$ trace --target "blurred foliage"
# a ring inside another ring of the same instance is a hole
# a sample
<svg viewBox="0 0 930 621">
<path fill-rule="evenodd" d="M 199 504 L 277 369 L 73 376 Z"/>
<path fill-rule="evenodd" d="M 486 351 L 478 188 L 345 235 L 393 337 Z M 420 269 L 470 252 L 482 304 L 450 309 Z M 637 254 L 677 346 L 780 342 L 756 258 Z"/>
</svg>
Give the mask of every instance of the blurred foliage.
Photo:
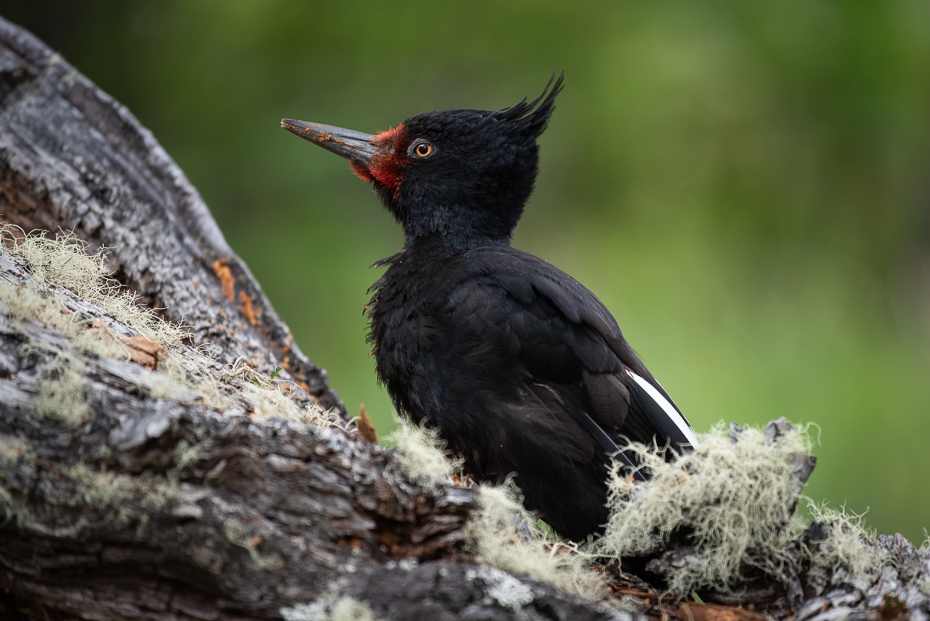
<svg viewBox="0 0 930 621">
<path fill-rule="evenodd" d="M 822 445 L 808 494 L 868 515 L 870 525 L 920 541 L 930 521 L 930 195 L 930 4 L 920 0 L 748 3 L 737 0 L 701 2 L 363 2 L 339 3 L 227 0 L 91 1 L 5 0 L 0 13 L 30 29 L 142 119 L 199 188 L 235 250 L 246 260 L 307 354 L 326 369 L 351 412 L 365 402 L 382 434 L 392 425 L 390 401 L 376 384 L 364 337 L 366 288 L 378 275 L 366 266 L 400 248 L 402 233 L 344 161 L 278 129 L 279 118 L 293 117 L 374 132 L 423 111 L 455 107 L 497 109 L 538 94 L 554 69 L 566 71 L 567 86 L 542 144 L 541 175 L 514 244 L 567 270 L 593 290 L 614 312 L 629 339 L 699 431 L 722 419 L 759 424 L 780 416 L 819 423 Z"/>
</svg>

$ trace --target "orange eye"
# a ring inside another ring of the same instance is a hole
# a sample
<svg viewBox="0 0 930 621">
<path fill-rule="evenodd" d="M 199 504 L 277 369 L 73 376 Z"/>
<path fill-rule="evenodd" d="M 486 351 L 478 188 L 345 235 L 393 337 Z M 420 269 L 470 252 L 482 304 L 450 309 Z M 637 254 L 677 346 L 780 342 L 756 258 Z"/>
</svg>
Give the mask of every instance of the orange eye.
<svg viewBox="0 0 930 621">
<path fill-rule="evenodd" d="M 415 148 L 415 152 L 417 156 L 423 157 L 427 157 L 432 153 L 433 149 L 432 145 L 428 143 L 419 143 Z"/>
</svg>

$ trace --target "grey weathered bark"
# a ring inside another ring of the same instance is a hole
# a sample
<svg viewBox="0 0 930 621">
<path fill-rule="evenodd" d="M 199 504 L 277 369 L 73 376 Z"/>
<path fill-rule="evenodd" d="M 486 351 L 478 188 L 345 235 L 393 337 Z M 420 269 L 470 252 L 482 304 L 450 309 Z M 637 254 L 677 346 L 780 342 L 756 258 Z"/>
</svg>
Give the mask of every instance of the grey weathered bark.
<svg viewBox="0 0 930 621">
<path fill-rule="evenodd" d="M 126 109 L 100 90 L 28 32 L 0 20 L 0 96 L 3 102 L 0 112 L 0 216 L 27 229 L 71 230 L 94 246 L 111 247 L 110 262 L 116 277 L 151 306 L 163 308 L 167 319 L 190 326 L 194 344 L 212 343 L 227 363 L 241 356 L 268 374 L 279 364 L 325 407 L 344 409 L 337 395 L 327 387 L 325 373 L 298 350 L 287 327 L 275 313 L 245 264 L 233 253 L 197 191 L 152 136 Z"/>
<path fill-rule="evenodd" d="M 62 288 L 50 291 L 83 324 L 104 327 L 134 351 L 125 361 L 83 351 L 79 357 L 60 330 L 17 316 L 0 300 L 0 515 L 0 618 L 57 619 L 274 619 L 293 606 L 315 602 L 318 608 L 302 610 L 307 619 L 345 595 L 366 603 L 379 617 L 401 619 L 614 619 L 640 616 L 573 597 L 545 584 L 475 564 L 465 547 L 462 527 L 475 507 L 473 491 L 444 484 L 428 490 L 410 482 L 393 453 L 363 440 L 350 426 L 338 397 L 327 387 L 325 374 L 300 352 L 241 260 L 231 251 L 196 191 L 148 132 L 130 114 L 32 36 L 0 18 L 0 218 L 28 229 L 71 230 L 94 246 L 109 246 L 116 279 L 170 319 L 190 326 L 190 345 L 211 345 L 215 363 L 189 345 L 171 351 L 177 362 L 221 385 L 226 394 L 219 406 L 183 383 L 166 386 L 152 369 L 165 353 L 102 310 Z M 918 587 L 930 577 L 930 556 L 899 537 L 883 537 L 875 544 L 894 561 L 866 578 L 843 574 L 791 577 L 804 594 L 797 618 L 893 617 L 902 610 L 926 619 L 930 604 Z M 229 365 L 241 357 L 266 376 L 280 363 L 299 388 L 292 393 L 298 403 L 318 402 L 342 419 L 335 428 L 262 415 L 235 388 L 248 380 L 231 373 Z M 647 584 L 617 590 L 639 597 L 639 609 L 654 618 L 762 618 L 747 610 L 723 606 L 661 605 Z M 63 380 L 77 376 L 81 398 L 76 415 L 66 419 L 36 404 L 44 382 Z M 788 615 L 783 585 L 765 583 L 752 590 L 719 596 L 736 604 L 754 604 L 776 615 Z M 22 260 L 5 251 L 0 259 L 0 286 L 18 292 L 33 279 Z"/>
</svg>

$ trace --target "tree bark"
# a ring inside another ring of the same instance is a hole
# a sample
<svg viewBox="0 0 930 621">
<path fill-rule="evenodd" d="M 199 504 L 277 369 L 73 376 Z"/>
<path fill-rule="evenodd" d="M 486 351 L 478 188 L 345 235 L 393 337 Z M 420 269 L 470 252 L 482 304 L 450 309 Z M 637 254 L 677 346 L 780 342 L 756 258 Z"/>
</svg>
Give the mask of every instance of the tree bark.
<svg viewBox="0 0 930 621">
<path fill-rule="evenodd" d="M 574 597 L 547 584 L 475 563 L 462 530 L 476 504 L 473 490 L 442 483 L 427 490 L 410 480 L 394 452 L 365 440 L 352 425 L 338 396 L 327 386 L 325 373 L 303 355 L 242 261 L 230 249 L 199 195 L 147 130 L 128 112 L 30 34 L 0 18 L 0 219 L 30 229 L 73 231 L 94 248 L 108 246 L 114 277 L 167 319 L 188 326 L 188 342 L 167 352 L 101 308 L 63 288 L 49 289 L 67 315 L 119 342 L 129 354 L 120 359 L 77 350 L 62 331 L 18 315 L 0 300 L 0 619 L 30 619 L 326 619 L 346 596 L 362 602 L 379 618 L 410 619 L 762 619 L 760 614 L 734 605 L 787 600 L 783 584 L 761 584 L 754 590 L 720 596 L 732 605 L 661 602 L 649 584 L 631 582 L 613 594 L 635 598 L 637 613 Z M 884 537 L 875 542 L 895 561 L 866 580 L 845 575 L 790 577 L 800 606 L 767 609 L 775 616 L 893 618 L 899 614 L 930 615 L 930 602 L 919 586 L 930 580 L 930 556 L 900 537 Z M 329 409 L 328 426 L 261 413 L 244 362 L 266 377 L 280 364 L 295 404 Z M 34 286 L 32 267 L 7 249 L 0 249 L 0 286 L 17 293 Z M 77 391 L 70 419 L 39 405 L 50 383 Z M 164 382 L 166 355 L 197 381 Z M 224 398 L 212 400 L 198 389 L 197 380 L 219 386 Z"/>
<path fill-rule="evenodd" d="M 337 395 L 327 387 L 325 373 L 304 356 L 241 259 L 229 247 L 199 194 L 154 138 L 127 109 L 100 90 L 28 32 L 0 20 L 0 189 L 0 216 L 27 229 L 72 231 L 94 247 L 107 246 L 114 277 L 139 295 L 142 302 L 164 310 L 165 319 L 190 327 L 192 344 L 210 343 L 223 361 L 230 362 L 241 357 L 268 375 L 278 364 L 325 407 L 345 410 Z"/>
</svg>

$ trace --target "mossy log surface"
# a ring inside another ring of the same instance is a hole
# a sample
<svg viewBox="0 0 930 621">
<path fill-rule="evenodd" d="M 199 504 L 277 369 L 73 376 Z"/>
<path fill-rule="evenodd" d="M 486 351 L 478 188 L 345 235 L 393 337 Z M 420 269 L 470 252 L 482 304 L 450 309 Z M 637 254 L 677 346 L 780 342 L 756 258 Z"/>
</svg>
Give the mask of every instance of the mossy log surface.
<svg viewBox="0 0 930 621">
<path fill-rule="evenodd" d="M 442 483 L 427 490 L 411 481 L 394 452 L 367 441 L 349 424 L 339 397 L 327 387 L 325 373 L 300 352 L 242 261 L 230 249 L 199 195 L 147 130 L 134 117 L 34 37 L 0 18 L 0 219 L 28 229 L 70 230 L 94 247 L 108 246 L 115 279 L 169 319 L 190 326 L 189 343 L 171 350 L 179 361 L 220 383 L 240 358 L 267 377 L 280 364 L 298 402 L 331 408 L 343 422 L 333 427 L 262 415 L 232 397 L 227 407 L 212 405 L 188 383 L 167 384 L 158 376 L 158 348 L 102 309 L 62 288 L 48 290 L 74 316 L 140 349 L 121 359 L 80 349 L 60 330 L 17 314 L 0 300 L 0 619 L 153 619 L 336 619 L 340 601 L 361 601 L 378 619 L 763 619 L 752 607 L 782 619 L 929 617 L 930 555 L 900 537 L 881 537 L 873 545 L 892 561 L 866 575 L 803 575 L 798 606 L 786 605 L 785 580 L 719 596 L 716 605 L 660 601 L 654 586 L 634 580 L 617 588 L 614 597 L 629 597 L 637 613 L 574 597 L 546 584 L 474 563 L 462 530 L 476 506 L 474 491 Z M 30 287 L 30 265 L 4 249 L 0 253 L 0 283 L 8 293 Z M 40 404 L 50 383 L 77 388 L 67 418 Z M 672 551 L 657 562 L 677 562 Z"/>
<path fill-rule="evenodd" d="M 280 619 L 280 609 L 315 600 L 329 591 L 357 595 L 405 618 L 411 610 L 453 614 L 472 604 L 495 618 L 510 618 L 514 611 L 499 607 L 497 617 L 480 604 L 504 577 L 470 563 L 400 562 L 394 560 L 463 557 L 461 527 L 474 503 L 472 490 L 440 485 L 428 493 L 409 481 L 391 451 L 364 440 L 358 432 L 274 418 L 250 416 L 244 409 L 212 410 L 183 385 L 163 399 L 149 397 L 154 372 L 137 362 L 82 353 L 79 371 L 86 413 L 76 426 L 38 412 L 34 406 L 42 378 L 61 378 L 60 359 L 70 357 L 71 344 L 60 332 L 27 318 L 15 323 L 0 301 L 0 510 L 5 516 L 0 541 L 0 614 L 26 618 L 151 619 Z M 584 604 L 534 581 L 520 581 L 546 609 L 565 611 L 561 618 L 607 618 Z M 133 337 L 139 334 L 66 290 L 57 290 L 67 308 L 106 324 L 111 333 Z M 0 279 L 16 288 L 29 280 L 27 265 L 4 250 L 0 255 Z M 203 355 L 191 348 L 181 348 L 180 356 L 193 359 Z"/>
<path fill-rule="evenodd" d="M 531 598 L 530 605 L 564 620 L 609 618 L 595 605 L 566 595 L 549 586 L 476 566 L 462 550 L 462 526 L 474 504 L 473 491 L 444 484 L 425 491 L 409 480 L 393 452 L 367 441 L 356 431 L 254 415 L 243 408 L 211 409 L 190 388 L 177 384 L 161 399 L 150 396 L 158 374 L 140 362 L 103 357 L 85 350 L 78 355 L 63 333 L 30 319 L 12 320 L 6 303 L 0 302 L 0 569 L 0 618 L 173 619 L 280 619 L 281 610 L 334 593 L 357 598 L 398 619 L 425 614 L 438 619 L 471 612 L 484 619 L 513 618 L 516 612 L 499 593 L 501 582 Z M 66 372 L 78 373 L 83 412 L 74 423 L 39 411 L 35 404 L 44 380 L 62 381 Z M 111 334 L 137 339 L 138 333 L 67 290 L 52 288 L 66 308 L 90 322 L 102 322 Z M 29 265 L 5 250 L 0 251 L 0 284 L 15 292 L 30 285 Z M 205 366 L 201 352 L 184 345 L 172 353 L 204 371 L 220 374 L 226 365 Z"/>
</svg>

